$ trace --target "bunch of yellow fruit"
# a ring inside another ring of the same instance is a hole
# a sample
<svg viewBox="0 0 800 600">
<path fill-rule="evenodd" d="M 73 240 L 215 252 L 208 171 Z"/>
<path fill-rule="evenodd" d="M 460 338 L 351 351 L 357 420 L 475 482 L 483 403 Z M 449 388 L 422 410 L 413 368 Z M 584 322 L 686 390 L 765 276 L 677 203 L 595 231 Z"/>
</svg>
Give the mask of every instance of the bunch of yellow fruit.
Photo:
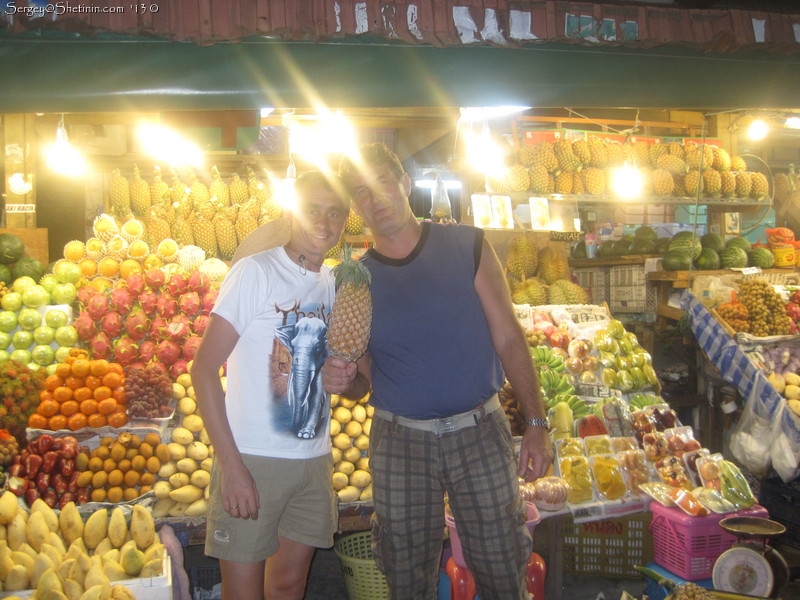
<svg viewBox="0 0 800 600">
<path fill-rule="evenodd" d="M 369 469 L 369 460 L 366 454 L 369 444 L 369 437 L 372 421 L 373 407 L 368 404 L 369 394 L 357 401 L 335 395 L 331 396 L 331 412 L 330 431 L 334 463 L 333 486 L 341 502 L 368 501 L 372 499 L 371 475 Z"/>
</svg>

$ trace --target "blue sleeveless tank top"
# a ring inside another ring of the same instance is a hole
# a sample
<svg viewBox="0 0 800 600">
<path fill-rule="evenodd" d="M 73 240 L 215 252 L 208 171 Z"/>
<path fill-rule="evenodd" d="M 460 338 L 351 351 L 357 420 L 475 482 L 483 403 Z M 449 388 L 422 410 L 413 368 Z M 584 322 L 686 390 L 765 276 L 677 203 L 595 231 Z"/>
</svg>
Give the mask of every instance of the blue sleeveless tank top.
<svg viewBox="0 0 800 600">
<path fill-rule="evenodd" d="M 400 416 L 418 419 L 441 418 L 474 409 L 500 389 L 504 378 L 499 359 L 493 346 L 487 321 L 474 286 L 474 280 L 481 256 L 483 231 L 470 226 L 423 223 L 422 235 L 415 249 L 405 259 L 392 259 L 381 255 L 373 249 L 368 251 L 364 264 L 372 273 L 373 321 L 369 349 L 372 360 L 372 404 Z"/>
</svg>

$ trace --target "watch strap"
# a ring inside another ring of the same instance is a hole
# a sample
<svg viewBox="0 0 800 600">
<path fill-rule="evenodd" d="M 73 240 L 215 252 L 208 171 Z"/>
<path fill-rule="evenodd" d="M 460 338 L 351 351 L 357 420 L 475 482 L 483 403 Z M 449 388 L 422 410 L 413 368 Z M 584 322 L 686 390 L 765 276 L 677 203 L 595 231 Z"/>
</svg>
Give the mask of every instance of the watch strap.
<svg viewBox="0 0 800 600">
<path fill-rule="evenodd" d="M 525 427 L 543 427 L 549 430 L 549 425 L 547 419 L 543 418 L 532 418 L 525 421 Z"/>
</svg>

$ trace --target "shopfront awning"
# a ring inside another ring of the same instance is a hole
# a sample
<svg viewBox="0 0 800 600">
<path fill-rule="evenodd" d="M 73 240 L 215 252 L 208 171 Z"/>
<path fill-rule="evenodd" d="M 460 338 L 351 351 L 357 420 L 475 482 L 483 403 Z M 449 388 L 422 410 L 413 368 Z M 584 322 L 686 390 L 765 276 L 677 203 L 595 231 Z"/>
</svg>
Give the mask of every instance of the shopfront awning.
<svg viewBox="0 0 800 600">
<path fill-rule="evenodd" d="M 446 47 L 357 40 L 317 43 L 252 39 L 238 43 L 222 42 L 207 46 L 142 38 L 29 37 L 8 35 L 0 38 L 0 112 L 149 111 L 195 109 L 251 109 L 263 106 L 312 107 L 321 103 L 329 107 L 397 107 L 523 105 L 538 107 L 616 107 L 712 109 L 796 108 L 800 94 L 800 55 L 780 55 L 758 51 L 714 54 L 690 48 L 670 47 L 639 49 L 548 43 L 519 48 L 501 48 L 488 46 Z"/>
</svg>

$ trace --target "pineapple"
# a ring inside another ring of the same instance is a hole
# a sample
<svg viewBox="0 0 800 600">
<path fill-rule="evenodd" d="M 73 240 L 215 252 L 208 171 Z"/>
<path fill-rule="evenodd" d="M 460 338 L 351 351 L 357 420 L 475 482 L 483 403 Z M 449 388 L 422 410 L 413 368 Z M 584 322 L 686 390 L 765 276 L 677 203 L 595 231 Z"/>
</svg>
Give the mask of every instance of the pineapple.
<svg viewBox="0 0 800 600">
<path fill-rule="evenodd" d="M 217 207 L 228 207 L 230 204 L 230 191 L 227 184 L 222 180 L 220 172 L 217 166 L 212 166 L 212 174 L 213 180 L 209 188 L 209 192 Z"/>
<path fill-rule="evenodd" d="M 162 179 L 160 167 L 156 166 L 154 168 L 153 178 L 150 187 L 151 206 L 153 206 L 170 203 L 170 186 Z"/>
<path fill-rule="evenodd" d="M 351 208 L 348 215 L 345 225 L 345 232 L 349 235 L 357 235 L 362 234 L 365 226 L 364 220 Z"/>
<path fill-rule="evenodd" d="M 729 171 L 731 168 L 731 158 L 728 152 L 722 148 L 714 146 L 713 149 L 714 157 L 712 165 L 715 170 L 722 171 Z"/>
<path fill-rule="evenodd" d="M 506 175 L 507 180 L 512 192 L 524 192 L 529 188 L 530 180 L 528 171 L 522 164 L 516 164 L 510 167 Z"/>
<path fill-rule="evenodd" d="M 193 232 L 196 245 L 205 251 L 207 258 L 216 258 L 218 255 L 217 241 L 213 224 L 201 214 L 199 214 L 193 226 Z"/>
<path fill-rule="evenodd" d="M 663 154 L 656 160 L 656 168 L 667 170 L 673 175 L 681 175 L 686 173 L 687 169 L 685 161 L 676 155 L 667 153 L 668 154 Z"/>
<path fill-rule="evenodd" d="M 685 175 L 684 184 L 685 192 L 691 197 L 697 196 L 698 194 L 703 192 L 703 185 L 704 181 L 699 170 L 691 170 Z"/>
<path fill-rule="evenodd" d="M 249 193 L 251 198 L 255 198 L 259 207 L 262 206 L 272 198 L 272 189 L 269 181 L 265 183 L 259 179 L 254 171 L 248 166 L 247 168 L 248 180 L 247 184 Z"/>
<path fill-rule="evenodd" d="M 224 260 L 231 260 L 238 244 L 235 227 L 228 214 L 227 210 L 219 210 L 215 216 L 212 222 L 216 237 L 216 241 L 219 252 L 220 258 Z"/>
<path fill-rule="evenodd" d="M 190 184 L 189 187 L 189 196 L 192 203 L 197 211 L 197 206 L 210 200 L 210 194 L 206 185 L 198 178 L 194 172 L 190 170 L 189 175 Z"/>
<path fill-rule="evenodd" d="M 523 145 L 518 154 L 518 159 L 519 163 L 526 167 L 530 167 L 533 163 L 535 153 L 534 152 L 534 147 L 529 145 Z"/>
<path fill-rule="evenodd" d="M 112 172 L 109 189 L 109 194 L 111 202 L 113 215 L 123 218 L 129 214 L 131 210 L 130 195 L 130 188 L 128 180 L 121 175 L 120 169 L 114 168 Z"/>
<path fill-rule="evenodd" d="M 511 193 L 511 188 L 505 176 L 488 176 L 486 180 L 486 188 L 488 192 L 492 192 L 500 194 Z"/>
<path fill-rule="evenodd" d="M 141 177 L 141 172 L 137 165 L 134 165 L 134 178 L 130 185 L 130 198 L 131 209 L 134 215 L 139 216 L 146 214 L 150 210 L 151 200 L 150 188 L 147 182 Z"/>
<path fill-rule="evenodd" d="M 731 156 L 731 171 L 747 171 L 747 166 L 745 160 L 740 156 Z"/>
<path fill-rule="evenodd" d="M 572 149 L 574 154 L 583 165 L 588 165 L 591 160 L 591 154 L 589 145 L 585 139 L 577 139 L 572 142 Z"/>
<path fill-rule="evenodd" d="M 652 166 L 652 161 L 650 160 L 649 145 L 643 142 L 637 142 L 632 145 L 633 152 L 636 164 L 642 167 L 647 167 Z"/>
<path fill-rule="evenodd" d="M 731 197 L 735 194 L 736 182 L 736 178 L 734 174 L 729 171 L 720 171 L 721 185 L 721 193 L 723 197 Z"/>
<path fill-rule="evenodd" d="M 642 195 L 647 196 L 653 195 L 655 186 L 654 181 L 654 176 L 653 172 L 650 168 L 646 167 L 641 167 L 637 169 L 641 175 L 642 183 Z"/>
<path fill-rule="evenodd" d="M 750 197 L 760 200 L 767 196 L 769 192 L 769 184 L 765 174 L 758 172 L 753 172 L 751 176 L 752 184 L 750 193 Z"/>
<path fill-rule="evenodd" d="M 683 160 L 684 160 L 685 152 L 683 145 L 678 142 L 671 142 L 667 144 L 667 150 L 670 155 L 676 156 Z"/>
<path fill-rule="evenodd" d="M 745 198 L 749 197 L 752 189 L 752 180 L 751 173 L 747 171 L 738 171 L 736 175 L 736 182 L 735 193 L 738 198 Z"/>
<path fill-rule="evenodd" d="M 686 162 L 689 169 L 696 170 L 704 170 L 712 168 L 714 161 L 714 152 L 713 147 L 708 145 L 698 146 L 694 145 L 687 148 L 686 153 Z"/>
<path fill-rule="evenodd" d="M 608 155 L 605 143 L 600 139 L 596 137 L 591 137 L 588 143 L 588 147 L 590 152 L 590 166 L 598 168 L 606 168 L 608 161 Z"/>
<path fill-rule="evenodd" d="M 611 167 L 623 165 L 627 157 L 626 149 L 622 144 L 615 142 L 608 142 L 606 145 L 607 158 L 608 160 L 607 165 Z"/>
<path fill-rule="evenodd" d="M 240 205 L 247 201 L 249 197 L 248 187 L 246 183 L 242 181 L 238 173 L 233 172 L 230 184 L 229 183 L 230 199 L 231 203 L 235 205 Z"/>
<path fill-rule="evenodd" d="M 162 240 L 172 237 L 170 227 L 166 220 L 162 219 L 157 213 L 156 211 L 151 210 L 151 218 L 146 221 L 146 230 L 145 239 L 150 247 L 157 247 Z"/>
<path fill-rule="evenodd" d="M 530 170 L 530 189 L 533 193 L 542 194 L 547 194 L 550 186 L 550 176 L 545 167 L 541 165 L 534 165 Z"/>
<path fill-rule="evenodd" d="M 557 159 L 559 168 L 568 171 L 577 171 L 581 170 L 582 166 L 581 162 L 578 157 L 574 154 L 571 142 L 564 140 L 559 140 L 553 143 L 553 150 Z"/>
<path fill-rule="evenodd" d="M 652 186 L 654 195 L 663 197 L 672 196 L 674 191 L 674 182 L 672 173 L 668 170 L 664 169 L 657 169 L 652 172 Z"/>
<path fill-rule="evenodd" d="M 240 243 L 254 230 L 258 227 L 257 221 L 250 212 L 243 207 L 238 212 L 238 214 L 235 226 L 238 242 Z"/>
<path fill-rule="evenodd" d="M 183 202 L 182 201 L 189 196 L 189 189 L 187 185 L 180 180 L 175 170 L 171 168 L 170 200 L 170 202 L 174 204 Z"/>
<path fill-rule="evenodd" d="M 658 143 L 654 143 L 649 146 L 649 161 L 652 165 L 657 166 L 658 164 L 658 159 L 663 155 L 668 153 L 668 147 L 664 144 Z"/>
<path fill-rule="evenodd" d="M 571 173 L 573 179 L 572 186 L 572 193 L 575 194 L 581 195 L 586 193 L 584 184 L 582 174 L 578 172 Z"/>
<path fill-rule="evenodd" d="M 283 209 L 278 203 L 272 200 L 268 200 L 262 206 L 258 221 L 260 225 L 270 222 L 282 216 L 283 214 Z M 355 223 L 350 223 L 350 217 L 349 215 L 345 226 L 347 228 L 349 222 L 352 229 L 353 228 L 358 228 Z M 362 219 L 360 229 L 363 233 L 364 224 Z"/>
<path fill-rule="evenodd" d="M 363 355 L 369 341 L 372 317 L 372 299 L 370 291 L 371 275 L 361 261 L 352 259 L 349 247 L 345 247 L 343 261 L 334 268 L 336 283 L 336 292 L 327 332 L 327 343 L 329 354 L 347 361 L 355 361 Z"/>
<path fill-rule="evenodd" d="M 607 184 L 606 175 L 604 171 L 598 168 L 590 167 L 583 171 L 584 177 L 584 185 L 587 192 L 592 195 L 605 194 Z"/>
<path fill-rule="evenodd" d="M 184 216 L 178 215 L 172 228 L 172 236 L 181 247 L 192 245 L 195 245 L 194 235 L 192 227 L 188 220 Z"/>
<path fill-rule="evenodd" d="M 721 181 L 720 172 L 710 169 L 708 170 L 704 170 L 702 174 L 704 191 L 708 196 L 715 197 L 719 196 L 721 191 Z"/>
<path fill-rule="evenodd" d="M 341 237 L 336 244 L 327 252 L 324 258 L 324 264 L 330 264 L 326 261 L 331 261 L 330 265 L 338 264 L 341 262 L 341 258 L 343 253 L 343 241 Z"/>
<path fill-rule="evenodd" d="M 555 177 L 555 193 L 562 194 L 571 194 L 573 190 L 573 173 L 561 171 Z"/>
<path fill-rule="evenodd" d="M 530 153 L 530 165 L 526 165 L 524 161 L 521 160 L 522 164 L 526 166 L 544 166 L 548 172 L 552 172 L 559 168 L 559 163 L 553 150 L 553 146 L 547 142 L 541 142 L 533 147 Z"/>
</svg>

